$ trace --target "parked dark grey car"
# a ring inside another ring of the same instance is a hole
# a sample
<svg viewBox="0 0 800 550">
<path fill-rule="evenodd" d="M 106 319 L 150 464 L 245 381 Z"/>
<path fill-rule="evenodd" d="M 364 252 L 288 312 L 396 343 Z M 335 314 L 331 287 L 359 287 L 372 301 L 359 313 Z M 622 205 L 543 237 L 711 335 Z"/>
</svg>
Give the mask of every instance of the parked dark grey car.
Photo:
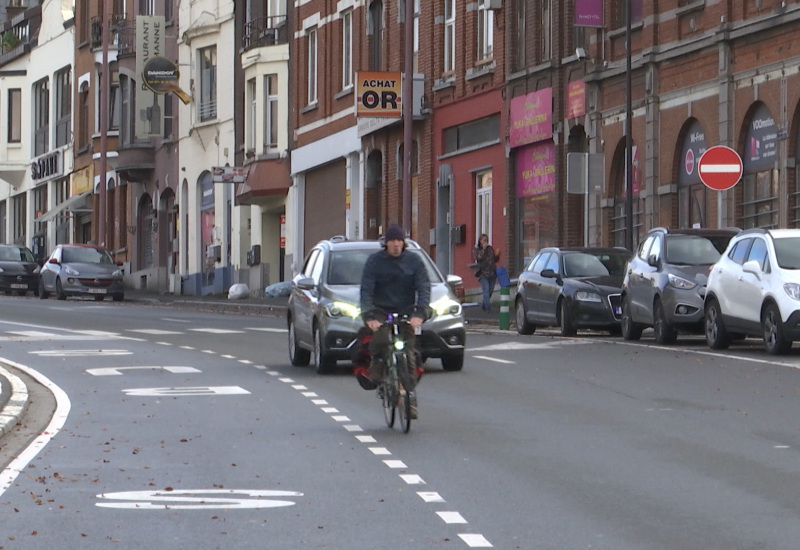
<svg viewBox="0 0 800 550">
<path fill-rule="evenodd" d="M 517 332 L 524 335 L 533 334 L 537 326 L 559 326 L 563 336 L 574 336 L 578 329 L 596 329 L 618 334 L 620 330 L 621 309 L 621 287 L 627 261 L 633 253 L 624 248 L 577 247 L 573 248 L 545 248 L 539 251 L 524 271 L 519 275 L 515 304 Z"/>
<path fill-rule="evenodd" d="M 39 278 L 39 266 L 31 250 L 24 246 L 5 244 L 0 244 L 0 290 L 7 294 L 16 293 L 23 296 L 29 291 L 36 292 Z"/>
<path fill-rule="evenodd" d="M 654 228 L 648 232 L 633 258 L 629 261 L 622 287 L 623 300 L 622 335 L 625 340 L 639 340 L 644 328 L 653 327 L 656 343 L 669 344 L 676 340 L 678 332 L 700 334 L 704 333 L 704 295 L 710 267 L 719 259 L 732 237 L 741 231 L 736 228 L 710 229 L 680 229 Z"/>
<path fill-rule="evenodd" d="M 329 373 L 335 368 L 337 360 L 350 360 L 357 341 L 356 334 L 364 325 L 359 308 L 361 275 L 368 256 L 382 248 L 380 241 L 352 241 L 341 236 L 318 242 L 306 256 L 302 270 L 293 280 L 287 311 L 288 343 L 291 363 L 296 366 L 306 366 L 313 360 L 317 373 Z M 431 282 L 431 317 L 424 322 L 421 335 L 417 336 L 417 346 L 424 358 L 440 358 L 444 370 L 457 371 L 463 368 L 466 331 L 461 305 L 455 297 L 453 288 L 463 282 L 460 277 L 453 275 L 444 278 L 430 257 L 416 242 L 407 239 L 407 251 L 422 256 Z"/>
</svg>

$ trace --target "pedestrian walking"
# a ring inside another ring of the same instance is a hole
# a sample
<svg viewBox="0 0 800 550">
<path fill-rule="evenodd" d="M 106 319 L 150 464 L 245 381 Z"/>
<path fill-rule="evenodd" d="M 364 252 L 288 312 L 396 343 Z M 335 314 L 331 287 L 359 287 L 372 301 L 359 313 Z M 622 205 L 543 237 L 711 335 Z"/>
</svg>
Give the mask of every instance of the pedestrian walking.
<svg viewBox="0 0 800 550">
<path fill-rule="evenodd" d="M 481 234 L 477 243 L 473 249 L 473 258 L 476 264 L 474 273 L 480 283 L 482 291 L 482 311 L 491 312 L 491 298 L 496 281 L 496 271 L 497 263 L 500 258 L 500 251 L 489 244 L 489 238 L 487 234 Z"/>
</svg>

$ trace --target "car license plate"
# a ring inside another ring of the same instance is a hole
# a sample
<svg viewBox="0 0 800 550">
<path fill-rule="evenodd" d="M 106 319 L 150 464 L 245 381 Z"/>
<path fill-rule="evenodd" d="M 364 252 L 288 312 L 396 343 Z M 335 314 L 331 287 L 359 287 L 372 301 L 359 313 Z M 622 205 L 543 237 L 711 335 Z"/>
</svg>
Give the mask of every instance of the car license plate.
<svg viewBox="0 0 800 550">
<path fill-rule="evenodd" d="M 93 294 L 105 294 L 107 293 L 107 289 L 103 288 L 93 288 L 88 290 L 88 293 Z"/>
<path fill-rule="evenodd" d="M 25 284 L 12 284 L 9 286 L 13 289 L 27 289 L 29 285 Z"/>
<path fill-rule="evenodd" d="M 622 307 L 618 306 L 614 308 L 615 315 L 621 316 L 622 314 Z"/>
</svg>

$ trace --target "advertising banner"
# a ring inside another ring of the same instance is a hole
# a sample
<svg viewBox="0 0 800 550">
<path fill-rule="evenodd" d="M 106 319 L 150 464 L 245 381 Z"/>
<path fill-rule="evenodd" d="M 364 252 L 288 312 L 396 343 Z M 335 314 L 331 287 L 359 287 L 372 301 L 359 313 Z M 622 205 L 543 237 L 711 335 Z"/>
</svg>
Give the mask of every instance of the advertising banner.
<svg viewBox="0 0 800 550">
<path fill-rule="evenodd" d="M 537 142 L 552 139 L 552 117 L 553 107 L 552 88 L 548 88 L 513 98 L 510 104 L 510 144 L 511 148 Z"/>
<path fill-rule="evenodd" d="M 585 102 L 586 94 L 585 82 L 581 80 L 579 81 L 573 81 L 568 83 L 566 91 L 566 118 L 575 118 L 583 116 L 586 114 Z"/>
<path fill-rule="evenodd" d="M 160 57 L 164 55 L 165 41 L 164 43 L 165 21 L 164 16 L 149 16 L 137 15 L 136 20 L 136 72 L 137 76 L 135 100 L 136 109 L 135 124 L 135 136 L 145 138 L 163 135 L 163 122 L 164 102 L 163 95 L 155 92 L 145 84 L 145 68 L 149 60 L 155 57 Z"/>
<path fill-rule="evenodd" d="M 356 117 L 383 117 L 402 118 L 402 72 L 358 72 L 356 76 Z"/>
<path fill-rule="evenodd" d="M 518 151 L 516 160 L 517 198 L 534 197 L 543 197 L 548 194 L 555 191 L 555 145 L 553 141 L 549 141 L 528 146 Z"/>
<path fill-rule="evenodd" d="M 603 0 L 575 0 L 575 25 L 579 26 L 601 28 L 604 26 L 603 8 Z"/>
</svg>

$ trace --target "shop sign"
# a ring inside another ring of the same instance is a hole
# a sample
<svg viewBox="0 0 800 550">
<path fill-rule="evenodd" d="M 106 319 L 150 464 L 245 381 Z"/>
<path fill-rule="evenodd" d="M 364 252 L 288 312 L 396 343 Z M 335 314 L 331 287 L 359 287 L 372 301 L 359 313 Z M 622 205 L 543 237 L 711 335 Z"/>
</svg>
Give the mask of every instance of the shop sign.
<svg viewBox="0 0 800 550">
<path fill-rule="evenodd" d="M 548 88 L 513 98 L 510 104 L 510 144 L 511 148 L 551 139 L 553 135 L 552 127 L 553 123 L 552 115 L 553 111 L 553 105 L 552 88 Z"/>
<path fill-rule="evenodd" d="M 34 182 L 51 179 L 63 175 L 63 168 L 61 160 L 61 151 L 55 151 L 34 160 L 31 165 L 31 177 Z"/>
</svg>

